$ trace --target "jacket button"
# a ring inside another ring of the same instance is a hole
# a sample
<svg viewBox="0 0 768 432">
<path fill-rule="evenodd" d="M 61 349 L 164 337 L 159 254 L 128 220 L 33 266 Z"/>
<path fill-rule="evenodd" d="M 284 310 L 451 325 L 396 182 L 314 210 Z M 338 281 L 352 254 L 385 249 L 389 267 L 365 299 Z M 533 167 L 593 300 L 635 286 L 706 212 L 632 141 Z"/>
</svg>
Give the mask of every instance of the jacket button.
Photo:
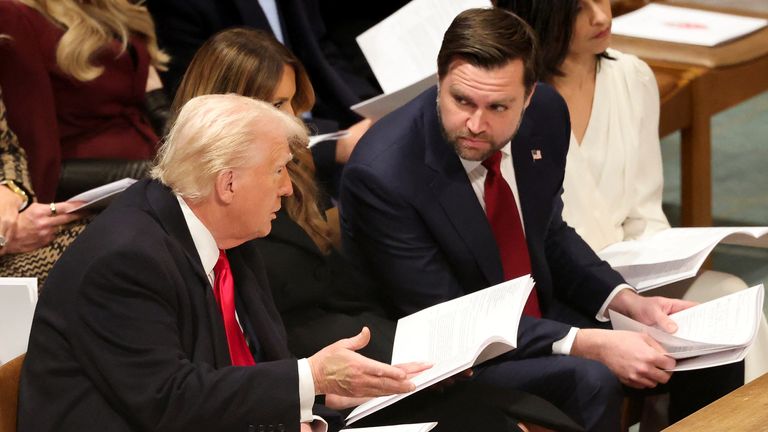
<svg viewBox="0 0 768 432">
<path fill-rule="evenodd" d="M 280 423 L 277 427 L 277 432 L 285 432 L 285 428 L 284 424 Z"/>
</svg>

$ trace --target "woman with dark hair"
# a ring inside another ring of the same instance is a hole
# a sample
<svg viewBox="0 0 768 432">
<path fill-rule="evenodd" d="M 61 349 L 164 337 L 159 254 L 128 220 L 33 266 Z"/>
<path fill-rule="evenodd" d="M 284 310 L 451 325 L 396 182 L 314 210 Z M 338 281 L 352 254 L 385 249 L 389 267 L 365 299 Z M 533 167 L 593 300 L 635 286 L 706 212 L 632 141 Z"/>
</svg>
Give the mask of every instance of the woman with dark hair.
<svg viewBox="0 0 768 432">
<path fill-rule="evenodd" d="M 612 16 L 610 0 L 500 0 L 497 5 L 512 10 L 532 26 L 539 39 L 541 79 L 553 85 L 566 100 L 570 114 L 572 130 L 565 174 L 563 199 L 564 203 L 563 217 L 595 251 L 614 243 L 642 238 L 671 227 L 662 209 L 663 174 L 658 129 L 660 103 L 657 84 L 653 73 L 646 63 L 636 57 L 609 48 Z M 731 275 L 707 270 L 692 282 L 686 281 L 654 290 L 652 294 L 697 301 L 707 301 L 746 288 L 745 282 Z M 747 379 L 757 377 L 766 371 L 765 319 L 763 320 L 760 341 L 746 359 Z M 741 377 L 733 377 L 733 386 L 739 386 Z"/>
</svg>

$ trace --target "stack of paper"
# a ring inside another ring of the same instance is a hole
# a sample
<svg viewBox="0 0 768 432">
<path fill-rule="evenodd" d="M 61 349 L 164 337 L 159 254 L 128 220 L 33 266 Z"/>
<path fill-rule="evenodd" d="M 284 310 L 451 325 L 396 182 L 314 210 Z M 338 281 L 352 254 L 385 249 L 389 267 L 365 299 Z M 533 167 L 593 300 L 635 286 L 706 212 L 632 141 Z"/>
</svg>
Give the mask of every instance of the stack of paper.
<svg viewBox="0 0 768 432">
<path fill-rule="evenodd" d="M 641 292 L 695 276 L 707 257 L 719 242 L 760 247 L 768 247 L 768 227 L 714 227 L 712 228 L 670 228 L 640 240 L 619 242 L 609 246 L 598 252 L 598 256 L 607 262 L 624 277 L 627 282 Z"/>
<path fill-rule="evenodd" d="M 612 34 L 687 44 L 707 46 L 714 46 L 752 33 L 768 25 L 768 20 L 760 18 L 747 17 L 680 7 L 676 7 L 653 3 L 627 14 L 618 17 L 613 20 L 612 29 Z"/>
<path fill-rule="evenodd" d="M 410 393 L 379 397 L 358 406 L 347 418 L 348 425 L 431 385 L 480 363 L 510 351 L 516 347 L 518 326 L 524 305 L 534 285 L 533 279 L 528 275 L 419 311 L 398 321 L 393 349 L 392 364 L 415 362 L 426 362 L 434 365 L 412 379 L 417 389 Z"/>
<path fill-rule="evenodd" d="M 467 9 L 478 7 L 491 7 L 491 0 L 413 0 L 390 16 L 360 35 L 356 39 L 372 70 L 385 94 L 360 103 L 351 107 L 359 114 L 375 120 L 401 106 L 427 88 L 436 83 L 437 57 L 443 36 L 456 15 Z"/>
<path fill-rule="evenodd" d="M 609 312 L 614 330 L 629 330 L 648 334 L 658 342 L 667 352 L 670 357 L 677 359 L 676 367 L 671 370 L 680 371 L 705 368 L 727 364 L 743 360 L 755 339 L 763 314 L 764 286 L 760 285 L 710 301 L 670 315 L 671 319 L 679 326 L 676 333 L 670 334 L 658 328 L 642 324 L 614 311 Z"/>
</svg>

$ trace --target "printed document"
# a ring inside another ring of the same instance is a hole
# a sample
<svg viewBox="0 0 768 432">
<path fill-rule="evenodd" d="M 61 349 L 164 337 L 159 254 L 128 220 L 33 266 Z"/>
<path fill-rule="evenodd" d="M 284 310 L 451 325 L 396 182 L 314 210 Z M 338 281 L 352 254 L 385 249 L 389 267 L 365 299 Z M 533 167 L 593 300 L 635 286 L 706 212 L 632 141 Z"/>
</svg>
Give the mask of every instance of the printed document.
<svg viewBox="0 0 768 432">
<path fill-rule="evenodd" d="M 607 262 L 640 292 L 655 288 L 695 276 L 706 259 L 717 244 L 724 243 L 758 247 L 768 247 L 768 227 L 698 227 L 696 228 L 670 228 L 643 239 L 619 242 L 605 248 L 597 253 L 599 257 Z"/>
<path fill-rule="evenodd" d="M 373 399 L 357 407 L 347 418 L 348 425 L 431 385 L 480 363 L 510 351 L 516 347 L 518 326 L 523 309 L 534 284 L 530 274 L 428 308 L 398 320 L 393 350 L 392 365 L 410 362 L 426 362 L 434 365 L 412 379 L 417 389 L 410 393 L 386 396 Z"/>
<path fill-rule="evenodd" d="M 768 25 L 768 19 L 749 17 L 653 3 L 634 11 L 615 18 L 612 24 L 612 33 L 618 35 L 686 44 L 709 46 L 715 46 L 752 33 Z"/>
<path fill-rule="evenodd" d="M 391 15 L 360 35 L 356 39 L 379 84 L 384 91 L 384 95 L 370 99 L 352 108 L 361 115 L 371 114 L 370 118 L 377 119 L 402 105 L 436 82 L 434 78 L 437 72 L 437 56 L 445 32 L 457 14 L 467 9 L 478 7 L 491 7 L 491 0 L 413 0 Z M 404 93 L 397 93 L 404 89 L 409 89 Z"/>
<path fill-rule="evenodd" d="M 34 311 L 38 298 L 37 278 L 2 277 L 0 281 L 0 364 L 5 363 L 26 352 Z"/>
<path fill-rule="evenodd" d="M 614 311 L 609 311 L 613 328 L 617 330 L 626 330 L 645 333 L 655 339 L 667 352 L 670 357 L 678 359 L 674 371 L 691 370 L 728 364 L 742 360 L 755 340 L 763 314 L 764 286 L 762 284 L 689 308 L 669 316 L 678 325 L 678 329 L 674 334 L 670 334 L 659 328 L 645 325 Z"/>
</svg>

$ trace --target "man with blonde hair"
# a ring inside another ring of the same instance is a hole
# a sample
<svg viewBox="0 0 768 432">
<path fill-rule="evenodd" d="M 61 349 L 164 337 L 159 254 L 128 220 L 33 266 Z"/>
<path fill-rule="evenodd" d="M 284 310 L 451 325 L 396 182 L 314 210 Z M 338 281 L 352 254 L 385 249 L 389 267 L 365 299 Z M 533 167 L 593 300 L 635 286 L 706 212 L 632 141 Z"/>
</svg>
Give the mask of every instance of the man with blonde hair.
<svg viewBox="0 0 768 432">
<path fill-rule="evenodd" d="M 48 288 L 38 304 L 20 385 L 18 430 L 24 432 L 101 430 L 114 431 L 156 430 L 177 431 L 285 431 L 324 430 L 326 424 L 312 416 L 314 395 L 325 394 L 328 406 L 343 407 L 349 396 L 372 396 L 413 390 L 408 375 L 426 367 L 418 364 L 395 367 L 370 360 L 354 352 L 366 344 L 370 334 L 366 328 L 357 336 L 334 343 L 307 359 L 292 359 L 286 346 L 284 331 L 271 297 L 260 258 L 248 240 L 268 234 L 283 196 L 293 193 L 285 166 L 290 159 L 289 140 L 307 140 L 306 131 L 297 121 L 262 102 L 235 95 L 210 95 L 192 99 L 183 109 L 159 154 L 152 180 L 142 180 L 130 188 L 94 221 L 64 254 L 49 276 Z"/>
</svg>

